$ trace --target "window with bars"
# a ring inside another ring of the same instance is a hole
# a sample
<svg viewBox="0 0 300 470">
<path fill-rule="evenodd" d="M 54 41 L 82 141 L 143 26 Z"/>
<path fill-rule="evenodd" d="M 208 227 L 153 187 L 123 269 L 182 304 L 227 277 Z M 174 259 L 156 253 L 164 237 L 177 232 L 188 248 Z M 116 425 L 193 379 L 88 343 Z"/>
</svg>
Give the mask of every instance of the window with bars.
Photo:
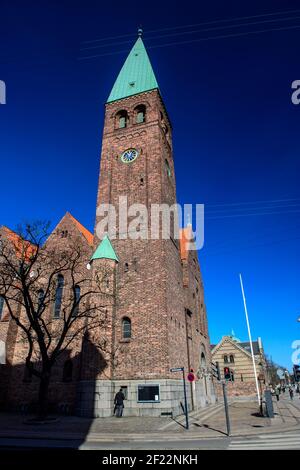
<svg viewBox="0 0 300 470">
<path fill-rule="evenodd" d="M 55 296 L 54 311 L 54 318 L 59 318 L 61 309 L 63 293 L 64 285 L 64 278 L 62 275 L 58 275 L 57 280 L 57 284 Z"/>
<path fill-rule="evenodd" d="M 125 128 L 127 127 L 128 119 L 128 115 L 127 111 L 123 110 L 117 114 L 117 116 L 116 127 L 121 128 Z"/>
<path fill-rule="evenodd" d="M 80 286 L 76 285 L 74 289 L 75 289 L 75 299 L 76 304 L 73 311 L 72 316 L 77 316 L 77 315 L 79 311 L 79 305 L 80 297 L 81 293 Z"/>
<path fill-rule="evenodd" d="M 0 296 L 0 321 L 2 318 L 4 307 L 4 300 L 3 296 Z"/>
<path fill-rule="evenodd" d="M 41 288 L 38 292 L 38 304 L 37 309 L 39 314 L 40 312 L 43 307 L 44 300 L 45 296 L 44 290 L 42 289 Z"/>
<path fill-rule="evenodd" d="M 167 176 L 170 177 L 172 176 L 172 172 L 171 171 L 170 165 L 167 159 L 165 159 L 165 164 Z"/>
<path fill-rule="evenodd" d="M 123 339 L 127 339 L 131 338 L 131 321 L 130 319 L 126 317 L 127 318 L 123 318 L 122 325 L 122 331 Z"/>
<path fill-rule="evenodd" d="M 144 105 L 140 105 L 135 108 L 136 118 L 136 122 L 137 124 L 145 122 L 146 116 L 146 107 Z"/>
</svg>

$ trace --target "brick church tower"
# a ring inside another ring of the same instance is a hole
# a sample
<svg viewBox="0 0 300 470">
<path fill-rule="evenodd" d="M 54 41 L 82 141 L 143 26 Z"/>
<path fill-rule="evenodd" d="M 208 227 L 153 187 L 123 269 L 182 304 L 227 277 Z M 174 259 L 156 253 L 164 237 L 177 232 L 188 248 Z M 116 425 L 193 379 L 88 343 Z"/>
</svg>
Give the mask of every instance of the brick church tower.
<svg viewBox="0 0 300 470">
<path fill-rule="evenodd" d="M 122 387 L 126 397 L 125 405 L 126 415 L 148 415 L 177 414 L 182 413 L 183 391 L 181 374 L 169 372 L 171 368 L 184 366 L 187 372 L 192 369 L 197 377 L 196 381 L 187 387 L 190 408 L 196 408 L 214 400 L 213 386 L 210 374 L 210 349 L 202 282 L 196 251 L 186 251 L 185 238 L 190 228 L 182 230 L 180 241 L 173 233 L 166 239 L 150 237 L 151 216 L 140 227 L 140 236 L 131 237 L 131 232 L 136 214 L 129 215 L 125 225 L 121 222 L 128 209 L 134 204 L 142 204 L 150 213 L 154 204 L 176 205 L 176 188 L 172 146 L 172 127 L 147 53 L 140 36 L 128 56 L 116 80 L 105 106 L 105 113 L 94 242 L 94 256 L 91 264 L 93 276 L 107 265 L 111 271 L 114 300 L 108 308 L 108 328 L 106 337 L 113 360 L 105 370 L 92 377 L 86 373 L 79 387 L 79 413 L 100 416 L 112 415 L 114 394 Z M 105 203 L 113 206 L 116 217 L 109 211 L 110 220 L 116 230 L 115 237 L 102 237 L 107 214 L 100 213 L 99 207 Z M 145 232 L 149 233 L 147 239 L 143 236 Z"/>
</svg>

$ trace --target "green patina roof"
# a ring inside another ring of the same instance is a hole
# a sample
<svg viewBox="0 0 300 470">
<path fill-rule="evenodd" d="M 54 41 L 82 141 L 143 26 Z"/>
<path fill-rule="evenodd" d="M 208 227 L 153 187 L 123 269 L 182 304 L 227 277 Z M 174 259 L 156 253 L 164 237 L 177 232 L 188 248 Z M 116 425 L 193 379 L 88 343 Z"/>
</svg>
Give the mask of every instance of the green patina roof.
<svg viewBox="0 0 300 470">
<path fill-rule="evenodd" d="M 159 88 L 146 50 L 142 39 L 139 37 L 134 45 L 127 58 L 115 82 L 107 101 L 108 103 L 114 101 L 140 93 L 154 89 Z"/>
<path fill-rule="evenodd" d="M 228 336 L 231 337 L 232 340 L 236 342 L 241 342 L 240 339 L 235 336 L 235 333 L 233 329 L 232 328 L 231 335 Z"/>
<path fill-rule="evenodd" d="M 93 255 L 91 259 L 91 261 L 95 260 L 96 259 L 111 259 L 116 261 L 119 262 L 119 260 L 115 252 L 108 236 L 105 236 L 98 246 Z"/>
</svg>

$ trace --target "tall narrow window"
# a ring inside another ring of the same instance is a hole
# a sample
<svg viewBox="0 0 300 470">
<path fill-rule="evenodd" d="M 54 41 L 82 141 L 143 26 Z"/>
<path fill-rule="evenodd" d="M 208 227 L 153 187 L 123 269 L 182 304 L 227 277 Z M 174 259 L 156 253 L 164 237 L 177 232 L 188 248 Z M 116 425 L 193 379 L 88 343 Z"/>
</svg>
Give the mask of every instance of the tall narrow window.
<svg viewBox="0 0 300 470">
<path fill-rule="evenodd" d="M 131 322 L 129 318 L 124 318 L 122 322 L 122 329 L 123 337 L 124 339 L 128 339 L 131 338 Z"/>
<path fill-rule="evenodd" d="M 40 313 L 43 307 L 43 305 L 45 294 L 43 289 L 40 289 L 38 292 L 38 309 L 37 307 L 38 313 Z"/>
<path fill-rule="evenodd" d="M 168 177 L 171 177 L 172 173 L 171 170 L 170 165 L 167 159 L 165 159 L 165 163 L 166 171 Z"/>
<path fill-rule="evenodd" d="M 60 316 L 61 307 L 63 294 L 64 282 L 64 278 L 62 275 L 58 275 L 57 280 L 57 284 L 55 297 L 54 314 L 54 318 L 59 318 Z"/>
<path fill-rule="evenodd" d="M 117 118 L 116 127 L 121 128 L 126 128 L 128 121 L 128 115 L 126 111 L 124 110 L 122 111 L 121 111 L 117 114 Z"/>
<path fill-rule="evenodd" d="M 135 108 L 136 118 L 136 124 L 145 122 L 146 114 L 146 107 L 144 105 L 140 105 Z"/>
<path fill-rule="evenodd" d="M 63 371 L 63 380 L 64 382 L 68 382 L 72 381 L 73 368 L 73 364 L 71 360 L 67 360 L 64 364 Z"/>
<path fill-rule="evenodd" d="M 228 356 L 226 355 L 224 355 L 224 363 L 228 363 Z"/>
<path fill-rule="evenodd" d="M 230 363 L 234 363 L 234 356 L 232 355 L 230 355 Z"/>
<path fill-rule="evenodd" d="M 1 319 L 3 314 L 4 304 L 4 299 L 1 295 L 0 298 L 0 321 Z"/>
<path fill-rule="evenodd" d="M 75 287 L 75 299 L 76 304 L 74 308 L 72 316 L 77 316 L 79 311 L 80 292 L 80 288 L 77 284 Z"/>
</svg>

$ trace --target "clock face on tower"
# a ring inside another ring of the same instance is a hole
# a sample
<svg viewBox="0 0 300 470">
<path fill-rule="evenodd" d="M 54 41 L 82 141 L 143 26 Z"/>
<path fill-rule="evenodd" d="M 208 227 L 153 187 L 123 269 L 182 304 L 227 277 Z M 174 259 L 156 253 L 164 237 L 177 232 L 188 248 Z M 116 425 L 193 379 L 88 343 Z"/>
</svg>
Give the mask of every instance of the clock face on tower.
<svg viewBox="0 0 300 470">
<path fill-rule="evenodd" d="M 139 154 L 137 150 L 133 148 L 132 148 L 125 150 L 121 155 L 121 161 L 124 163 L 129 163 L 133 162 L 137 158 Z"/>
</svg>

